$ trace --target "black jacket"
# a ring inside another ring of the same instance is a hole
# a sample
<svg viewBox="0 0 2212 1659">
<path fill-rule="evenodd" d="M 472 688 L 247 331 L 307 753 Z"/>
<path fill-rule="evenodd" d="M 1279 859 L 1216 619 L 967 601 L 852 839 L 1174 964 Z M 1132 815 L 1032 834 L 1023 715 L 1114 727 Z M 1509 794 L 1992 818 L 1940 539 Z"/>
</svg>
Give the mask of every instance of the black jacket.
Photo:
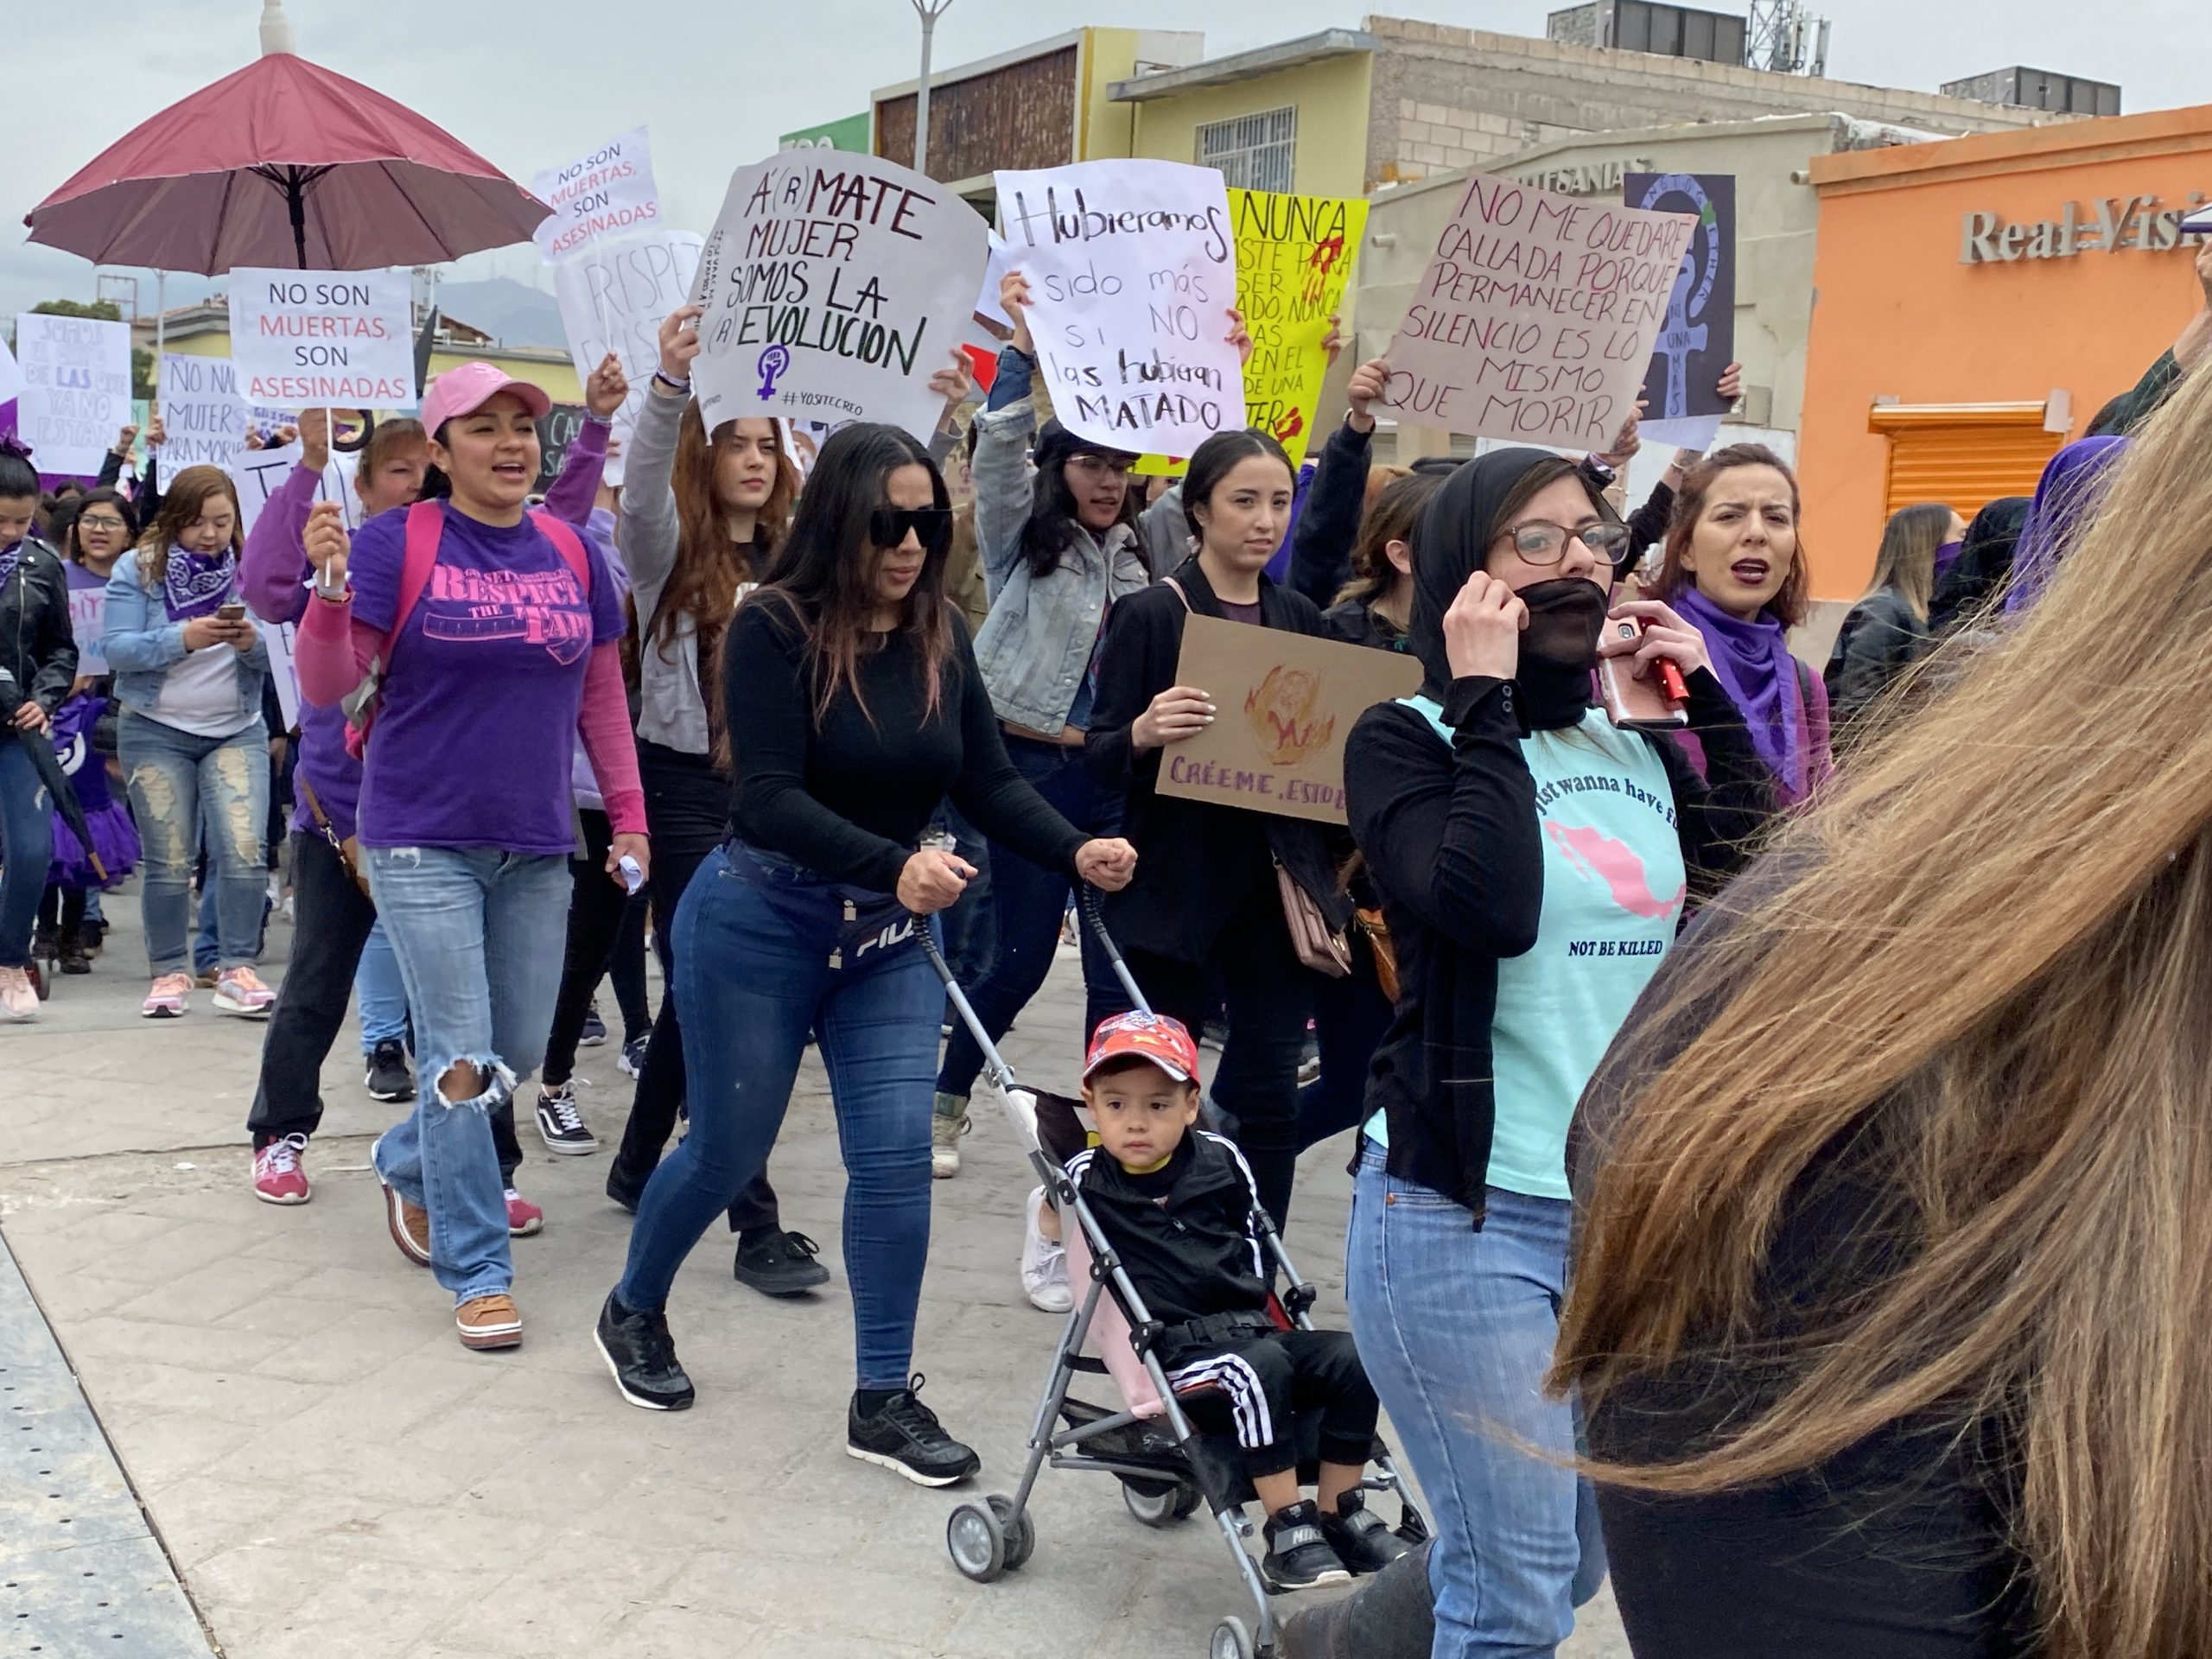
<svg viewBox="0 0 2212 1659">
<path fill-rule="evenodd" d="M 1371 463 L 1371 434 L 1360 432 L 1347 423 L 1339 423 L 1322 447 L 1313 478 L 1292 532 L 1288 585 L 1325 610 L 1351 576 L 1351 555 L 1365 510 L 1365 492 Z"/>
<path fill-rule="evenodd" d="M 1186 613 L 1183 601 L 1165 582 L 1118 601 L 1110 611 L 1084 758 L 1095 779 L 1126 795 L 1125 833 L 1141 855 L 1131 886 L 1106 899 L 1107 917 L 1122 942 L 1172 959 L 1195 963 L 1207 960 L 1224 924 L 1261 885 L 1274 886 L 1272 852 L 1335 927 L 1345 925 L 1351 908 L 1338 888 L 1327 828 L 1318 823 L 1156 793 L 1161 752 L 1136 754 L 1130 728 L 1156 695 L 1175 683 Z M 1262 615 L 1266 627 L 1319 637 L 1326 632 L 1312 601 L 1262 577 L 1259 585 Z M 1195 612 L 1218 619 L 1224 613 L 1194 556 L 1172 573 Z"/>
<path fill-rule="evenodd" d="M 1103 1147 L 1089 1148 L 1069 1161 L 1067 1168 L 1154 1320 L 1171 1325 L 1223 1313 L 1263 1313 L 1268 1298 L 1263 1275 L 1264 1254 L 1251 1217 L 1257 1204 L 1252 1179 L 1241 1154 L 1229 1140 L 1193 1128 L 1180 1143 L 1160 1176 L 1140 1186 Z"/>
<path fill-rule="evenodd" d="M 1915 617 L 1904 598 L 1894 589 L 1884 588 L 1867 595 L 1853 607 L 1843 623 L 1823 676 L 1836 725 L 1842 725 L 1858 716 L 1933 646 L 1928 624 Z"/>
<path fill-rule="evenodd" d="M 1346 783 L 1352 832 L 1384 903 L 1400 975 L 1401 997 L 1370 1072 L 1367 1106 L 1387 1112 L 1389 1173 L 1456 1200 L 1481 1227 L 1495 1116 L 1491 1039 L 1499 960 L 1526 953 L 1536 941 L 1543 900 L 1543 863 L 1535 784 L 1520 747 L 1522 734 L 1513 683 L 1473 676 L 1452 681 L 1442 710 L 1457 739 L 1448 750 L 1421 712 L 1396 703 L 1378 704 L 1361 716 L 1346 747 Z M 1705 748 L 1710 785 L 1700 779 L 1676 745 L 1662 736 L 1648 737 L 1669 775 L 1694 903 L 1719 888 L 1772 809 L 1770 779 L 1751 745 L 1739 713 L 1709 670 L 1690 677 L 1689 722 Z"/>
<path fill-rule="evenodd" d="M 78 652 L 70 620 L 67 577 L 60 556 L 35 537 L 26 538 L 19 563 L 0 591 L 0 668 L 12 676 L 23 696 L 37 701 L 50 715 L 67 696 L 76 675 Z M 0 724 L 15 711 L 12 706 L 0 712 Z"/>
</svg>

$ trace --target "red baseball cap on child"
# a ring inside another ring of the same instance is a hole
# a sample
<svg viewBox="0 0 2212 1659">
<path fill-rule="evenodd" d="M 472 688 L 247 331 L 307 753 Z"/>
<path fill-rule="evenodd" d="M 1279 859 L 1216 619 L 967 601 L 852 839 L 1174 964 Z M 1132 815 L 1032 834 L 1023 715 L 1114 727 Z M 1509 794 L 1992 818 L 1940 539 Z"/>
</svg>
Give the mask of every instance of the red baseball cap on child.
<svg viewBox="0 0 2212 1659">
<path fill-rule="evenodd" d="M 1085 1081 L 1103 1065 L 1117 1058 L 1133 1056 L 1149 1061 L 1178 1082 L 1193 1082 L 1199 1073 L 1198 1051 L 1186 1027 L 1176 1019 L 1148 1013 L 1129 1012 L 1102 1021 L 1095 1031 L 1088 1052 L 1084 1074 Z"/>
</svg>

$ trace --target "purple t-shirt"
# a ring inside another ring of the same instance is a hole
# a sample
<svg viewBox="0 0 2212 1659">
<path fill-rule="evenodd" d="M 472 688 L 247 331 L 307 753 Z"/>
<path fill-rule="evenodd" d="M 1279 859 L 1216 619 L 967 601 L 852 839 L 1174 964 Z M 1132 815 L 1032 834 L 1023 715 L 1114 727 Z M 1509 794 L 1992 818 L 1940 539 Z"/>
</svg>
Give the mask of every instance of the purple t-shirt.
<svg viewBox="0 0 2212 1659">
<path fill-rule="evenodd" d="M 594 577 L 587 596 L 558 549 L 527 518 L 512 528 L 484 524 L 448 506 L 436 565 L 393 651 L 365 755 L 358 832 L 365 847 L 486 847 L 530 855 L 568 855 L 575 845 L 569 777 L 588 657 L 594 645 L 619 639 L 625 627 L 620 594 L 594 537 L 584 533 Z M 383 632 L 392 626 L 404 563 L 406 512 L 395 511 L 372 518 L 354 537 L 349 566 L 354 620 Z"/>
</svg>

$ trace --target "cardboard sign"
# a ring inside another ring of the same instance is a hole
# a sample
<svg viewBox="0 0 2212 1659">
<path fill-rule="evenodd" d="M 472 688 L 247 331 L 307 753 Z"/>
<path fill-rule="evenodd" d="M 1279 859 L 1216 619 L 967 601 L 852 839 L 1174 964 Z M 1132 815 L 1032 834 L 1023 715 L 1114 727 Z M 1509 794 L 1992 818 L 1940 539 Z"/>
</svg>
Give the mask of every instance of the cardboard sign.
<svg viewBox="0 0 2212 1659">
<path fill-rule="evenodd" d="M 1392 370 L 1381 400 L 1408 424 L 1566 449 L 1603 450 L 1619 431 L 1643 379 L 1695 220 L 1691 214 L 1654 213 L 1559 194 L 1494 176 L 1471 175 L 1386 354 Z"/>
<path fill-rule="evenodd" d="M 1353 724 L 1370 706 L 1410 695 L 1420 688 L 1421 666 L 1412 656 L 1195 614 L 1186 617 L 1175 683 L 1207 690 L 1219 710 L 1213 725 L 1196 737 L 1166 746 L 1161 755 L 1157 790 L 1165 794 L 1341 825 L 1346 823 L 1342 749 Z"/>
<path fill-rule="evenodd" d="M 284 406 L 407 409 L 416 406 L 410 274 L 405 270 L 326 271 L 238 268 L 231 271 L 228 293 L 232 358 L 241 395 L 249 402 Z"/>
<path fill-rule="evenodd" d="M 130 328 L 124 322 L 38 314 L 17 316 L 15 352 L 22 384 L 18 393 L 17 430 L 42 475 L 96 477 L 121 427 L 132 420 Z"/>
<path fill-rule="evenodd" d="M 658 330 L 670 313 L 685 302 L 700 263 L 702 239 L 690 232 L 665 232 L 597 243 L 578 256 L 552 268 L 556 296 L 579 380 L 586 381 L 610 350 L 620 361 L 631 391 L 612 422 L 615 443 L 603 475 L 608 486 L 624 482 L 624 461 L 658 356 Z"/>
<path fill-rule="evenodd" d="M 1639 395 L 1646 405 L 1643 435 L 1659 442 L 1682 442 L 1672 423 L 1711 421 L 1726 413 L 1729 404 L 1716 391 L 1719 377 L 1734 357 L 1736 248 L 1735 176 L 1630 173 L 1623 178 L 1625 205 L 1640 209 L 1694 213 L 1696 225 L 1669 296 L 1664 320 Z"/>
<path fill-rule="evenodd" d="M 237 392 L 233 365 L 228 359 L 166 353 L 160 359 L 157 394 L 167 442 L 162 457 L 165 472 L 172 474 L 188 465 L 208 464 L 228 468 L 242 453 L 247 409 Z"/>
<path fill-rule="evenodd" d="M 709 432 L 728 419 L 765 416 L 836 423 L 856 419 L 889 423 L 925 439 L 939 423 L 944 404 L 927 383 L 950 359 L 972 316 L 988 256 L 986 225 L 969 206 L 938 183 L 880 157 L 806 149 L 736 170 L 701 260 L 695 296 L 706 308 L 693 381 Z"/>
<path fill-rule="evenodd" d="M 1154 160 L 1089 162 L 1046 170 L 998 172 L 996 184 L 1006 240 L 1031 286 L 1031 331 L 1055 412 L 1065 425 L 1087 439 L 1135 453 L 1187 455 L 1214 432 L 1242 427 L 1246 411 L 1243 377 L 1225 314 L 1237 295 L 1235 240 L 1226 193 L 1218 169 Z"/>
<path fill-rule="evenodd" d="M 539 173 L 532 180 L 531 194 L 555 211 L 536 228 L 533 236 L 547 262 L 559 260 L 605 237 L 659 228 L 662 211 L 652 171 L 647 128 L 641 127 L 623 134 L 563 167 Z"/>
</svg>

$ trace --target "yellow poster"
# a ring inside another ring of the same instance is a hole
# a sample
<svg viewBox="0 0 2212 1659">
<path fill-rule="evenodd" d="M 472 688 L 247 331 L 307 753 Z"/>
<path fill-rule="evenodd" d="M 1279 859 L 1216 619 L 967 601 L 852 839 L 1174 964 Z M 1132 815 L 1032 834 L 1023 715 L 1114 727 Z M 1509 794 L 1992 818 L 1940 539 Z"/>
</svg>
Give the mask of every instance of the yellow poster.
<svg viewBox="0 0 2212 1659">
<path fill-rule="evenodd" d="M 1322 349 L 1332 315 L 1340 312 L 1363 236 L 1369 204 L 1364 200 L 1276 194 L 1231 188 L 1228 194 L 1235 234 L 1237 301 L 1255 346 L 1244 372 L 1248 424 L 1270 432 L 1281 442 L 1295 467 L 1306 455 L 1327 365 Z M 1180 474 L 1184 460 L 1147 454 L 1135 469 L 1141 474 Z"/>
</svg>

